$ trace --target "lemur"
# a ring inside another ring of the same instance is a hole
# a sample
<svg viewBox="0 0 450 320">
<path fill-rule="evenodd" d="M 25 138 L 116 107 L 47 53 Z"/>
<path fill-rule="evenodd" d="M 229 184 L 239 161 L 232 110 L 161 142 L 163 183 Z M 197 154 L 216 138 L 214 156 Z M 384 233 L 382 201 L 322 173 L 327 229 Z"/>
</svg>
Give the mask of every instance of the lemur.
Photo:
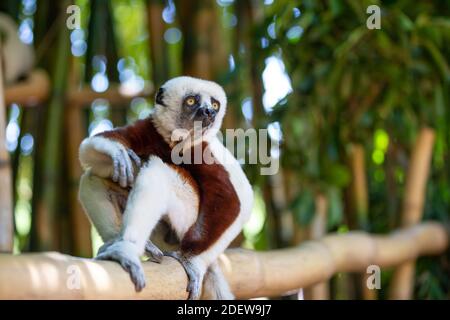
<svg viewBox="0 0 450 320">
<path fill-rule="evenodd" d="M 157 92 L 154 111 L 150 116 L 131 125 L 104 132 L 85 139 L 80 146 L 80 161 L 85 172 L 81 178 L 79 198 L 88 216 L 105 243 L 99 250 L 97 259 L 118 261 L 129 274 L 138 292 L 146 285 L 140 257 L 145 251 L 155 263 L 161 261 L 163 253 L 151 240 L 158 238 L 160 226 L 165 221 L 169 224 L 179 239 L 179 250 L 164 253 L 178 260 L 183 266 L 189 278 L 187 289 L 189 299 L 199 299 L 204 291 L 204 297 L 215 299 L 232 299 L 233 296 L 218 264 L 218 258 L 239 233 L 250 215 L 253 203 L 253 190 L 239 163 L 217 137 L 225 113 L 227 101 L 224 89 L 214 82 L 184 76 L 168 80 Z M 172 152 L 178 141 L 175 132 L 181 129 L 192 134 L 195 120 L 202 124 L 201 139 L 183 152 L 192 152 L 198 146 L 213 158 L 213 162 L 174 164 Z"/>
<path fill-rule="evenodd" d="M 26 44 L 19 38 L 18 31 L 19 28 L 12 17 L 0 11 L 0 39 L 2 42 L 1 62 L 3 67 L 3 76 L 6 85 L 10 85 L 21 79 L 29 74 L 33 67 L 35 58 L 32 45 Z"/>
</svg>

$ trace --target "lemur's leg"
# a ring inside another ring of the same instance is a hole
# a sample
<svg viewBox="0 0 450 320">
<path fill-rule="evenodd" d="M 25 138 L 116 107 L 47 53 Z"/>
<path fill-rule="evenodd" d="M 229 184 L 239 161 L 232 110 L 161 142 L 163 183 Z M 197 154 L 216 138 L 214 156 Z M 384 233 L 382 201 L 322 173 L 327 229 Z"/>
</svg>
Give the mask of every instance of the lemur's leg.
<svg viewBox="0 0 450 320">
<path fill-rule="evenodd" d="M 170 252 L 165 254 L 178 260 L 184 267 L 189 277 L 189 281 L 187 289 L 189 293 L 188 299 L 193 300 L 197 300 L 201 297 L 203 281 L 208 267 L 218 260 L 219 255 L 225 251 L 231 241 L 239 234 L 241 226 L 241 221 L 236 220 L 224 233 L 219 240 L 213 244 L 205 251 L 197 255 L 191 255 L 185 252 Z"/>
<path fill-rule="evenodd" d="M 209 266 L 205 275 L 203 286 L 203 292 L 202 299 L 211 300 L 233 300 L 234 296 L 228 284 L 217 260 Z"/>
<path fill-rule="evenodd" d="M 233 300 L 234 297 L 228 284 L 217 261 L 212 262 L 209 266 L 199 256 L 190 258 L 183 255 L 179 252 L 172 252 L 174 251 L 165 253 L 165 254 L 179 261 L 183 266 L 188 276 L 188 285 L 186 290 L 189 294 L 187 299 L 192 300 L 199 300 L 203 293 L 203 298 L 213 300 Z"/>
<path fill-rule="evenodd" d="M 115 185 L 107 182 L 109 180 L 96 176 L 89 170 L 82 175 L 80 182 L 80 186 L 79 199 L 88 217 L 98 232 L 104 243 L 99 249 L 98 253 L 100 254 L 110 246 L 119 235 L 122 223 L 122 212 L 126 202 L 127 190 L 125 195 L 120 196 L 118 192 L 112 192 L 110 187 Z M 162 258 L 162 253 L 149 239 L 145 245 L 145 250 L 151 261 L 157 262 L 161 262 Z M 116 186 L 117 190 L 121 187 Z"/>
<path fill-rule="evenodd" d="M 117 237 L 120 231 L 121 223 L 121 214 L 117 209 L 113 202 L 110 194 L 104 179 L 92 174 L 90 170 L 87 170 L 82 176 L 80 180 L 79 198 L 82 205 L 90 220 L 95 227 L 104 242 L 107 243 L 111 241 Z"/>
<path fill-rule="evenodd" d="M 171 190 L 169 168 L 158 158 L 152 157 L 141 169 L 135 181 L 134 187 L 130 192 L 124 213 L 122 226 L 119 238 L 104 251 L 96 257 L 97 259 L 108 260 L 113 260 L 119 262 L 125 270 L 129 272 L 137 291 L 140 291 L 145 285 L 145 278 L 140 259 L 140 257 L 144 252 L 147 241 L 152 231 L 162 216 L 167 212 Z"/>
</svg>

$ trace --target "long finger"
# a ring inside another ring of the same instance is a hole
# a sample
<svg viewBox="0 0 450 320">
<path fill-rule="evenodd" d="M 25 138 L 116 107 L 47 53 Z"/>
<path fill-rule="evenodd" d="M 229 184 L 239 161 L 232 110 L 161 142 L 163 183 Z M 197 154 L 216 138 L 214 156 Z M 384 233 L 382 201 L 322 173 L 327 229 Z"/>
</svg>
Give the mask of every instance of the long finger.
<svg viewBox="0 0 450 320">
<path fill-rule="evenodd" d="M 112 179 L 114 182 L 118 182 L 119 178 L 119 161 L 116 155 L 112 158 L 113 162 L 113 172 Z"/>
<path fill-rule="evenodd" d="M 126 150 L 123 150 L 121 151 L 125 162 L 126 167 L 126 171 L 127 183 L 130 187 L 132 185 L 134 180 L 133 167 L 131 160 Z"/>
<path fill-rule="evenodd" d="M 119 161 L 120 165 L 120 169 L 119 182 L 120 186 L 124 188 L 127 187 L 127 182 L 126 167 L 126 163 L 122 152 L 120 152 Z"/>
<path fill-rule="evenodd" d="M 141 160 L 139 156 L 131 149 L 129 149 L 127 150 L 129 157 L 130 155 L 130 157 L 135 163 L 137 167 L 140 167 L 141 165 Z"/>
</svg>

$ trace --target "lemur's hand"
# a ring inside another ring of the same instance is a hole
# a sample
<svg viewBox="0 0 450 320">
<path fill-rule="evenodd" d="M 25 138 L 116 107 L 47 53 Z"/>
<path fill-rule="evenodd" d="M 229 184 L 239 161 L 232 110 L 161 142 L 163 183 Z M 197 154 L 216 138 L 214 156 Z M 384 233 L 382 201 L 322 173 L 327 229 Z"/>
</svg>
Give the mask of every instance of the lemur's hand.
<svg viewBox="0 0 450 320">
<path fill-rule="evenodd" d="M 117 142 L 115 145 L 117 147 L 109 152 L 113 162 L 112 180 L 119 183 L 121 187 L 126 188 L 124 187 L 131 186 L 134 182 L 134 172 L 133 161 L 137 167 L 141 167 L 141 160 L 132 149 L 129 149 Z"/>
</svg>

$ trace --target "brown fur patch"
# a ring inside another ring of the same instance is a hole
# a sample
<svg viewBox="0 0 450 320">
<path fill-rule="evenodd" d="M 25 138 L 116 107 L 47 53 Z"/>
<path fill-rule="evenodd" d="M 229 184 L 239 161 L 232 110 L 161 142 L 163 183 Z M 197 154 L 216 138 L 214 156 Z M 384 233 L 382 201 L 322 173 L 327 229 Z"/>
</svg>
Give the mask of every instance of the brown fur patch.
<svg viewBox="0 0 450 320">
<path fill-rule="evenodd" d="M 189 254 L 196 255 L 206 250 L 219 239 L 222 234 L 228 229 L 238 216 L 240 211 L 240 202 L 237 194 L 230 180 L 228 173 L 222 165 L 217 163 L 211 164 L 182 164 L 181 166 L 189 171 L 198 184 L 200 191 L 200 210 L 199 215 L 195 223 L 184 236 L 181 242 L 181 252 Z M 203 151 L 208 148 L 208 144 L 204 142 L 202 146 Z"/>
<path fill-rule="evenodd" d="M 168 144 L 164 141 L 163 137 L 158 133 L 150 116 L 148 118 L 140 120 L 131 125 L 100 133 L 97 135 L 119 141 L 127 147 L 132 149 L 138 156 L 145 160 L 152 155 L 157 156 L 167 163 L 171 163 L 171 149 Z"/>
</svg>

